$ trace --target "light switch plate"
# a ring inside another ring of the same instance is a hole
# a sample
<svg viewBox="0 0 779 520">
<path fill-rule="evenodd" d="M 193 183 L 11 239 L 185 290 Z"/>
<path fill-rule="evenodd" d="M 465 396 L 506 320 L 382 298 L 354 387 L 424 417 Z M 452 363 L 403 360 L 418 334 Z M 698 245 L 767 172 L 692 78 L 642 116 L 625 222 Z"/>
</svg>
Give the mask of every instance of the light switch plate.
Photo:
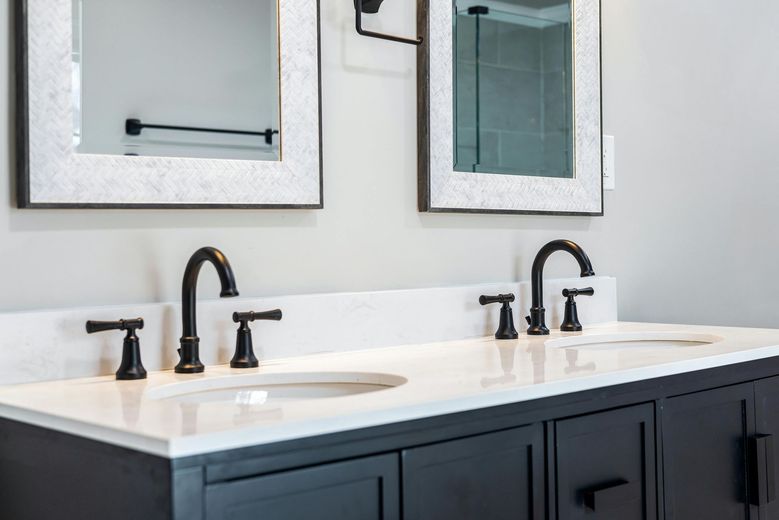
<svg viewBox="0 0 779 520">
<path fill-rule="evenodd" d="M 615 190 L 615 140 L 614 136 L 604 135 L 602 147 L 603 149 L 603 190 Z"/>
</svg>

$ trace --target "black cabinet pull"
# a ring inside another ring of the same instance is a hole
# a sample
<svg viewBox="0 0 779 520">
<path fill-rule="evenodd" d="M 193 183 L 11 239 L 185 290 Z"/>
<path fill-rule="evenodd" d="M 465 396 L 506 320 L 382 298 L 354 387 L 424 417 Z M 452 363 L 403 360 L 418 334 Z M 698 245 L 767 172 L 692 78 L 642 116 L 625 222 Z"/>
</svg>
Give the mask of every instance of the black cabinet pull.
<svg viewBox="0 0 779 520">
<path fill-rule="evenodd" d="M 587 508 L 593 511 L 605 511 L 634 501 L 641 498 L 641 489 L 639 483 L 633 483 L 623 480 L 602 487 L 600 487 L 584 491 L 584 503 Z"/>
<path fill-rule="evenodd" d="M 776 497 L 775 464 L 773 441 L 773 435 L 759 434 L 750 439 L 751 454 L 753 471 L 753 485 L 754 485 L 752 501 L 754 505 L 763 506 L 774 501 Z"/>
</svg>

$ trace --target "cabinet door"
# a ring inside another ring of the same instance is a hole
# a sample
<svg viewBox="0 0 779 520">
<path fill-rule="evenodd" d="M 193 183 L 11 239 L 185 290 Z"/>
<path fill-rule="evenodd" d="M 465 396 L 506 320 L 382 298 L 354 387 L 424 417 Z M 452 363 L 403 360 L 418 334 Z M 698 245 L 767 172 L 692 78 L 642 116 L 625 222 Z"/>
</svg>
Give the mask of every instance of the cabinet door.
<svg viewBox="0 0 779 520">
<path fill-rule="evenodd" d="M 776 469 L 779 465 L 779 448 L 776 444 L 779 440 L 779 377 L 757 381 L 755 384 L 757 435 L 751 443 L 754 468 L 753 470 L 752 503 L 760 506 L 760 518 L 766 520 L 779 518 L 779 486 L 776 479 Z"/>
<path fill-rule="evenodd" d="M 661 402 L 663 449 L 665 509 L 666 518 L 670 520 L 735 520 L 748 519 L 752 510 L 748 503 L 748 440 L 754 433 L 754 391 L 752 383 L 737 385 L 668 399 Z"/>
<path fill-rule="evenodd" d="M 398 455 L 385 455 L 340 463 L 331 464 L 232 482 L 210 485 L 206 489 L 205 499 L 207 520 L 331 520 L 399 520 Z"/>
<path fill-rule="evenodd" d="M 558 518 L 568 520 L 588 519 L 609 520 L 657 520 L 654 403 L 640 405 L 568 419 L 555 421 L 555 434 Z"/>
<path fill-rule="evenodd" d="M 485 519 L 495 520 L 512 519 L 542 520 L 545 516 L 544 469 L 544 447 L 543 426 L 539 424 L 406 450 L 402 453 L 404 520 L 462 520 Z"/>
</svg>

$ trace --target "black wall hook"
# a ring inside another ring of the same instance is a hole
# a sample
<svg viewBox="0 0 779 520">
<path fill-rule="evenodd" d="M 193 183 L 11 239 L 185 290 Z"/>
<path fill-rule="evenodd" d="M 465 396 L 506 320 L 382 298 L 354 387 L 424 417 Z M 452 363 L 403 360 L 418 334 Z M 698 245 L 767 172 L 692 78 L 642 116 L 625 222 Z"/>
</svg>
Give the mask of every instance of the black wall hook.
<svg viewBox="0 0 779 520">
<path fill-rule="evenodd" d="M 383 0 L 354 0 L 355 10 L 355 24 L 357 33 L 364 36 L 402 43 L 417 46 L 423 44 L 423 38 L 419 37 L 412 39 L 370 31 L 366 30 L 362 28 L 362 13 L 366 13 L 373 14 L 378 12 Z"/>
</svg>

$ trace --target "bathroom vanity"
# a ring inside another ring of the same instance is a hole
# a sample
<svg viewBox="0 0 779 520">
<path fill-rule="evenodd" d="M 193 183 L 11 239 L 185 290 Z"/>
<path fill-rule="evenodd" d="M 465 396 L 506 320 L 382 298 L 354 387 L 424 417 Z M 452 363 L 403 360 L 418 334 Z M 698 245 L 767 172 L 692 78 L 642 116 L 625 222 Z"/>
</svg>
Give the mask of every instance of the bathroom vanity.
<svg viewBox="0 0 779 520">
<path fill-rule="evenodd" d="M 489 338 L 316 355 L 272 361 L 246 371 L 210 365 L 203 374 L 150 373 L 146 381 L 118 381 L 105 377 L 10 386 L 0 390 L 0 502 L 8 518 L 280 519 L 287 518 L 340 519 L 607 518 L 612 519 L 774 518 L 777 512 L 773 435 L 779 434 L 779 330 L 611 323 L 587 328 L 584 332 L 500 341 Z"/>
</svg>

